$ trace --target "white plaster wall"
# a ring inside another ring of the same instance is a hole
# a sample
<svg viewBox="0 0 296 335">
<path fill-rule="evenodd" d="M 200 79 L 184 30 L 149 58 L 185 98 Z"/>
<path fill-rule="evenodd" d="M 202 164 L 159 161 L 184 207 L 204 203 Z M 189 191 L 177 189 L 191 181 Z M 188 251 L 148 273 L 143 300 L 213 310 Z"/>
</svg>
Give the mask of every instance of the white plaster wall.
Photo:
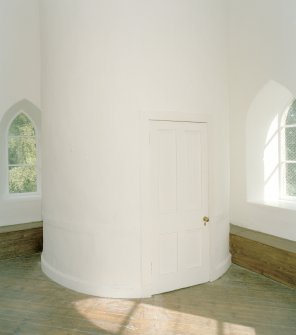
<svg viewBox="0 0 296 335">
<path fill-rule="evenodd" d="M 38 107 L 40 107 L 40 36 L 39 13 L 39 0 L 0 0 L 0 123 L 4 114 L 15 104 L 24 99 L 28 100 Z M 0 226 L 41 220 L 41 199 L 37 197 L 31 198 L 25 197 L 21 200 L 16 200 L 8 199 L 1 188 L 0 193 Z M 1 170 L 4 168 L 1 163 Z M 3 186 L 4 181 L 0 180 Z"/>
<path fill-rule="evenodd" d="M 41 0 L 42 43 L 43 174 L 44 251 L 42 257 L 43 268 L 52 278 L 69 287 L 92 294 L 126 297 L 141 296 L 141 253 L 140 126 L 141 112 L 175 112 L 187 114 L 207 114 L 209 122 L 211 247 L 211 278 L 215 279 L 224 272 L 229 264 L 228 239 L 229 174 L 228 155 L 228 112 L 226 22 L 226 4 L 219 0 L 150 0 L 76 0 Z"/>
<path fill-rule="evenodd" d="M 230 0 L 230 124 L 231 134 L 230 138 L 231 150 L 231 223 L 296 241 L 296 213 L 294 209 L 279 208 L 277 204 L 272 206 L 260 203 L 260 191 L 258 187 L 262 179 L 257 171 L 264 173 L 263 167 L 265 156 L 257 150 L 264 145 L 264 137 L 267 138 L 269 124 L 261 124 L 264 120 L 271 123 L 275 115 L 275 106 L 285 105 L 288 95 L 295 96 L 296 92 L 295 62 L 296 52 L 296 46 L 294 42 L 296 37 L 296 2 L 292 0 Z M 247 171 L 248 175 L 250 200 L 257 200 L 257 204 L 247 201 Z M 258 157 L 253 161 L 248 161 L 248 172 L 246 168 L 246 148 L 248 148 L 248 157 Z M 249 143 L 246 143 L 246 131 L 247 119 L 249 123 L 247 133 L 250 139 Z M 257 119 L 257 124 L 253 125 L 253 140 L 252 138 L 252 121 Z M 261 136 L 257 127 L 261 126 Z M 254 143 L 256 134 L 258 142 Z M 250 147 L 258 146 L 254 150 Z M 260 113 L 257 118 L 255 113 Z M 270 107 L 270 111 L 265 110 Z"/>
</svg>

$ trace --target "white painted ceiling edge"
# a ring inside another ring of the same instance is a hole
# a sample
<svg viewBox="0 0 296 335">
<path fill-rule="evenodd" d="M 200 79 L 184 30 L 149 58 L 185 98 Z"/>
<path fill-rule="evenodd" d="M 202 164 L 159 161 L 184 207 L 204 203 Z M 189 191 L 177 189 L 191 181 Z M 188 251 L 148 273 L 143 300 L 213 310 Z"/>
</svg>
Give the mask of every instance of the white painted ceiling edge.
<svg viewBox="0 0 296 335">
<path fill-rule="evenodd" d="M 229 229 L 229 154 L 227 69 L 226 36 L 226 6 L 219 1 L 193 1 L 183 2 L 167 0 L 154 1 L 91 1 L 79 0 L 73 3 L 56 0 L 43 0 L 41 4 L 42 46 L 42 80 L 43 192 L 44 248 L 42 256 L 42 269 L 48 276 L 62 285 L 82 292 L 101 296 L 130 298 L 146 296 L 154 293 L 145 291 L 142 284 L 141 259 L 141 135 L 143 123 L 143 110 L 170 118 L 188 119 L 188 115 L 194 115 L 194 120 L 208 122 L 209 136 L 209 209 L 211 224 L 210 258 L 211 280 L 215 280 L 225 272 L 230 264 L 228 243 Z"/>
</svg>

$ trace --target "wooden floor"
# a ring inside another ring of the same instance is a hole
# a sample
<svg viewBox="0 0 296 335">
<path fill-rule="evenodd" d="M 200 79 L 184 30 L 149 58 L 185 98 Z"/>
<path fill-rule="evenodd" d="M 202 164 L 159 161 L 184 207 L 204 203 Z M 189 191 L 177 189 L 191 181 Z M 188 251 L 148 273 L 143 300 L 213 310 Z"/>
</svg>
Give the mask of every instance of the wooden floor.
<svg viewBox="0 0 296 335">
<path fill-rule="evenodd" d="M 155 296 L 149 299 L 130 300 L 110 299 L 99 298 L 77 293 L 57 285 L 45 277 L 40 270 L 40 254 L 32 256 L 0 261 L 0 334 L 57 335 L 74 334 L 147 335 L 248 335 L 296 335 L 296 290 L 286 287 L 271 280 L 233 265 L 226 275 L 215 282 Z"/>
</svg>

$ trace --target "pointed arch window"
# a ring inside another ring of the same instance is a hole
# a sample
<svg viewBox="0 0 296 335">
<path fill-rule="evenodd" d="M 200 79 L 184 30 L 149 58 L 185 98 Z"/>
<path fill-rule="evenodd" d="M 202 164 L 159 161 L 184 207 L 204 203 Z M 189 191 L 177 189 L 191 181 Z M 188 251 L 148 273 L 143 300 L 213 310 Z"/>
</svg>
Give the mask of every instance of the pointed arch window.
<svg viewBox="0 0 296 335">
<path fill-rule="evenodd" d="M 284 199 L 296 200 L 296 98 L 290 105 L 286 111 L 283 116 L 282 122 L 281 141 L 281 197 Z"/>
<path fill-rule="evenodd" d="M 37 154 L 36 131 L 33 123 L 29 117 L 24 113 L 20 113 L 14 118 L 9 127 L 7 136 L 8 162 L 8 189 L 10 194 L 31 193 L 37 192 Z"/>
</svg>

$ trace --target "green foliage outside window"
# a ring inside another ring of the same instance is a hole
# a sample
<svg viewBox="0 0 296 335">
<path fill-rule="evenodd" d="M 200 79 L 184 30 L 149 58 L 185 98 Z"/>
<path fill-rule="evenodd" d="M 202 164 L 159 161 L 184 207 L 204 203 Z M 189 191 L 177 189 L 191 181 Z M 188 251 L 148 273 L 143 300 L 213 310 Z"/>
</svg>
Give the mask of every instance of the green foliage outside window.
<svg viewBox="0 0 296 335">
<path fill-rule="evenodd" d="M 37 190 L 37 180 L 36 169 L 33 165 L 33 167 L 10 167 L 9 170 L 9 192 L 12 193 L 19 193 L 36 192 Z"/>
<path fill-rule="evenodd" d="M 32 123 L 26 115 L 22 113 L 17 116 L 12 123 L 9 129 L 8 136 L 8 153 L 9 175 L 9 193 L 21 193 L 36 192 L 37 190 L 36 152 L 36 140 L 35 131 Z"/>
</svg>

